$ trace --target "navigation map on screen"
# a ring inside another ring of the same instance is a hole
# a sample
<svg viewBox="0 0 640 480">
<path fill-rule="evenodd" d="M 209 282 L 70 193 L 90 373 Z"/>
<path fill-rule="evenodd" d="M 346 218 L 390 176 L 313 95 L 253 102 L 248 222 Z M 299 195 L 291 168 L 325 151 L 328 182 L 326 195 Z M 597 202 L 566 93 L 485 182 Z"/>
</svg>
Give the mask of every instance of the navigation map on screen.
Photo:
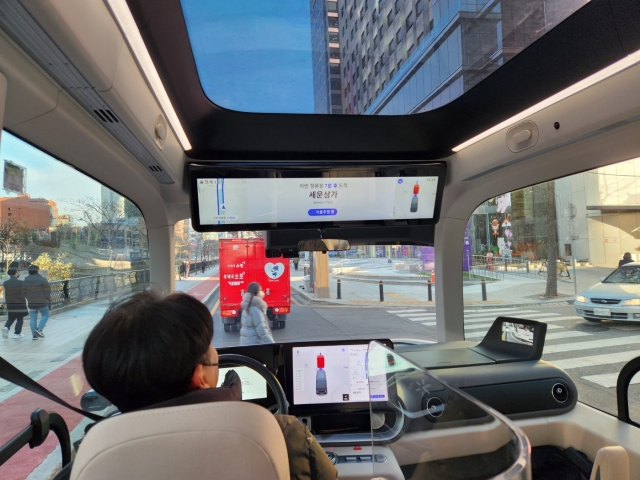
<svg viewBox="0 0 640 480">
<path fill-rule="evenodd" d="M 384 375 L 369 379 L 368 370 L 368 345 L 336 345 L 312 347 L 294 347 L 292 352 L 293 380 L 293 401 L 294 405 L 363 402 L 388 400 L 388 395 L 386 379 Z"/>
<path fill-rule="evenodd" d="M 417 177 L 371 177 L 305 178 L 201 178 L 197 180 L 200 225 L 227 224 L 277 223 L 384 220 L 433 219 L 438 180 L 436 176 Z"/>
</svg>

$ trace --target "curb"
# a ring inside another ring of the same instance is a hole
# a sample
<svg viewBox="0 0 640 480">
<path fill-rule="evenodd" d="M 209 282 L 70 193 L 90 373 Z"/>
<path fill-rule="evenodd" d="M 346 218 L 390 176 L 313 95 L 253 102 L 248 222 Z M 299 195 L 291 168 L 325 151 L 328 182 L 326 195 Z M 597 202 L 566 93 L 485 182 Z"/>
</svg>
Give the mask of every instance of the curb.
<svg viewBox="0 0 640 480">
<path fill-rule="evenodd" d="M 219 282 L 205 297 L 202 301 L 203 304 L 206 304 L 215 293 L 219 290 L 220 284 Z"/>
<path fill-rule="evenodd" d="M 380 281 L 387 285 L 421 285 L 427 287 L 430 277 L 426 276 L 419 278 L 414 277 L 405 280 L 400 278 L 388 276 L 356 276 L 342 275 L 338 275 L 331 275 L 335 279 L 347 280 L 364 283 L 373 283 L 377 284 Z M 480 281 L 469 281 L 463 280 L 463 286 L 480 285 Z M 436 286 L 435 282 L 431 285 Z"/>
<path fill-rule="evenodd" d="M 553 300 L 534 302 L 512 303 L 490 304 L 464 303 L 465 307 L 480 309 L 491 309 L 509 307 L 519 307 L 555 305 L 573 305 L 573 299 L 569 300 L 557 300 Z M 291 284 L 291 288 L 313 305 L 319 306 L 326 305 L 353 306 L 376 306 L 376 303 L 344 303 L 335 301 L 331 299 L 319 299 Z M 409 307 L 435 307 L 435 302 L 431 304 L 415 305 L 400 304 Z M 377 305 L 392 306 L 387 302 L 381 302 Z"/>
</svg>

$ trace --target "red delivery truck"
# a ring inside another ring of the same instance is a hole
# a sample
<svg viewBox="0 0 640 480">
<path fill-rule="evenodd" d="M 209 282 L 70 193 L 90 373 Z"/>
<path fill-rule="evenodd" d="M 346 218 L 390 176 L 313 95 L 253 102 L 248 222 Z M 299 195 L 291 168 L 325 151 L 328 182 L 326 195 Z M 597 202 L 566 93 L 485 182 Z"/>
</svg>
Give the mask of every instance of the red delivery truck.
<svg viewBox="0 0 640 480">
<path fill-rule="evenodd" d="M 265 241 L 261 238 L 254 239 L 220 239 L 219 243 L 220 253 L 220 310 L 225 332 L 240 331 L 241 304 L 242 298 L 250 282 L 259 282 L 265 294 L 264 299 L 268 306 L 267 316 L 273 329 L 285 328 L 287 315 L 291 309 L 289 259 L 281 258 L 267 258 L 265 254 Z"/>
</svg>

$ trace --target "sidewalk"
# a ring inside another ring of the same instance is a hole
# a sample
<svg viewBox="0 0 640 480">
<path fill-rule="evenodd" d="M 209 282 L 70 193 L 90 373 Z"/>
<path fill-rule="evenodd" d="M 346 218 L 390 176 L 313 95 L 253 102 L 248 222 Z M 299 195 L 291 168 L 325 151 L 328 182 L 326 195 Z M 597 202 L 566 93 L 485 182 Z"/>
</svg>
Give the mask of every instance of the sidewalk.
<svg viewBox="0 0 640 480">
<path fill-rule="evenodd" d="M 378 263 L 363 262 L 358 265 L 351 265 L 347 273 L 340 275 L 341 268 L 334 262 L 330 262 L 330 299 L 320 299 L 303 289 L 304 279 L 302 270 L 291 271 L 291 284 L 293 289 L 307 300 L 317 304 L 336 305 L 355 305 L 370 306 L 374 305 L 395 306 L 415 305 L 434 306 L 435 302 L 428 302 L 428 277 L 394 271 L 391 266 Z M 509 274 L 504 274 L 504 280 L 486 282 L 487 301 L 482 301 L 481 284 L 465 281 L 463 286 L 464 304 L 476 306 L 518 305 L 572 303 L 575 297 L 574 290 L 573 270 L 571 270 L 572 279 L 558 278 L 558 297 L 554 299 L 546 299 L 542 297 L 546 287 L 546 279 L 542 275 L 540 279 Z M 577 267 L 576 272 L 578 293 L 586 288 L 599 282 L 599 278 L 611 274 L 612 268 L 596 267 Z M 379 280 L 383 280 L 384 302 L 380 302 L 379 289 Z M 341 279 L 341 299 L 337 299 L 337 279 Z M 435 292 L 438 287 L 437 281 L 432 287 L 432 297 L 435 301 Z"/>
<path fill-rule="evenodd" d="M 50 317 L 44 330 L 46 337 L 35 341 L 31 339 L 28 315 L 25 319 L 23 329 L 24 337 L 19 339 L 0 339 L 0 355 L 29 376 L 71 404 L 78 406 L 81 396 L 90 388 L 84 376 L 80 357 L 86 338 L 93 327 L 100 319 L 108 306 L 108 300 L 101 300 L 71 310 L 55 313 Z M 62 414 L 70 431 L 81 428 L 72 435 L 81 435 L 83 417 L 37 395 L 0 379 L 0 445 L 4 444 L 28 425 L 30 415 L 37 407 Z M 50 434 L 44 445 L 33 450 L 25 447 L 0 468 L 0 478 L 34 480 L 47 478 L 60 459 L 59 453 L 54 452 L 58 442 L 54 434 Z M 176 283 L 176 290 L 183 291 L 203 301 L 208 299 L 219 287 L 218 268 L 216 267 Z M 51 459 L 46 458 L 53 452 Z"/>
</svg>

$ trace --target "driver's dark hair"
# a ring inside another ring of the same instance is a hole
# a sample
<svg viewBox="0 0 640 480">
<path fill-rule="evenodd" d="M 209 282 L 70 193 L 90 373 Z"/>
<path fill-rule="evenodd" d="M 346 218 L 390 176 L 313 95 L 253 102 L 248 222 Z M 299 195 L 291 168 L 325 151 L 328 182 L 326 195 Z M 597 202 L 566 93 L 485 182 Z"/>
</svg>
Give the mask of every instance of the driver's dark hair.
<svg viewBox="0 0 640 480">
<path fill-rule="evenodd" d="M 213 337 L 213 324 L 211 315 L 206 306 L 196 299 L 184 293 L 175 293 L 167 296 L 151 291 L 144 291 L 120 300 L 112 304 L 87 338 L 82 357 L 85 374 L 90 386 L 110 401 L 124 413 L 178 397 L 188 393 L 192 373 L 199 363 L 209 360 L 205 358 Z"/>
</svg>

